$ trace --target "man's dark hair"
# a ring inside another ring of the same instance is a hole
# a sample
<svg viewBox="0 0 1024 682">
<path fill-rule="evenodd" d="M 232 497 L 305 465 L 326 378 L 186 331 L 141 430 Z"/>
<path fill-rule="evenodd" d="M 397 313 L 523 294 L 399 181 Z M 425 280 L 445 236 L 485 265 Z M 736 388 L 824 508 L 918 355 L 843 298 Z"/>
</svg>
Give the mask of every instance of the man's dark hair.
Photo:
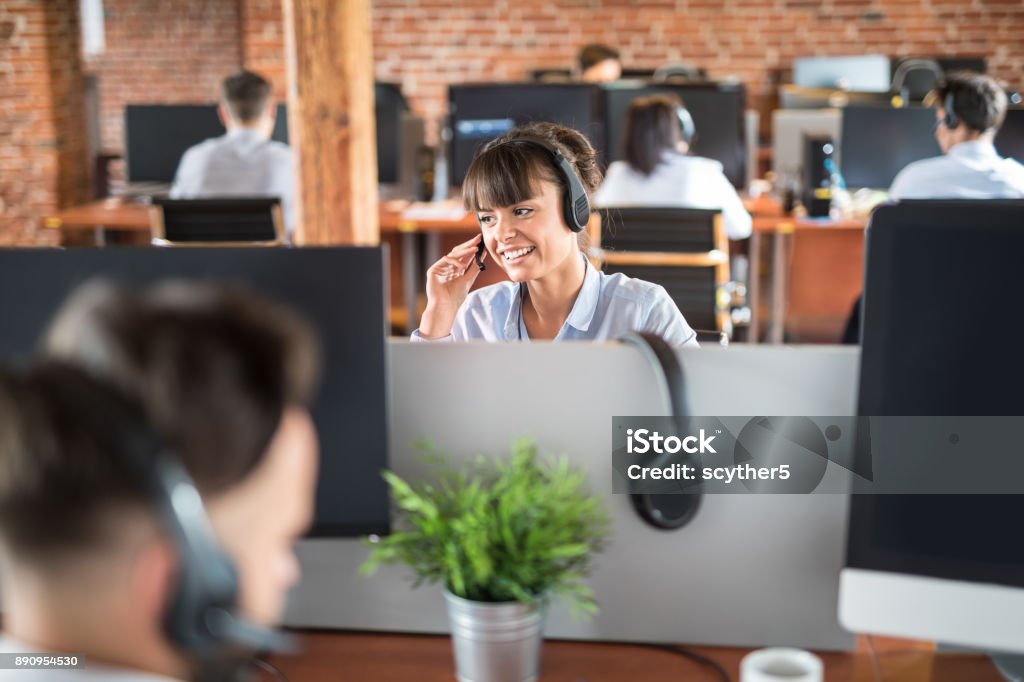
<svg viewBox="0 0 1024 682">
<path fill-rule="evenodd" d="M 100 548 L 113 514 L 144 501 L 145 485 L 111 451 L 111 436 L 82 421 L 82 414 L 58 399 L 63 384 L 77 380 L 68 368 L 76 368 L 137 407 L 140 419 L 184 465 L 202 494 L 218 493 L 242 481 L 260 463 L 288 405 L 308 405 L 318 369 L 319 351 L 308 325 L 281 305 L 235 287 L 168 282 L 140 292 L 101 283 L 88 284 L 73 295 L 53 322 L 40 366 L 25 372 L 0 371 L 0 535 L 7 549 L 21 559 L 38 561 L 71 549 Z"/>
<path fill-rule="evenodd" d="M 261 76 L 253 72 L 243 70 L 228 77 L 223 81 L 222 90 L 223 99 L 232 117 L 243 123 L 251 123 L 257 120 L 265 111 L 272 93 L 272 88 L 270 82 Z"/>
<path fill-rule="evenodd" d="M 988 76 L 971 72 L 954 72 L 946 76 L 936 87 L 934 93 L 934 105 L 945 109 L 947 98 L 951 96 L 953 112 L 971 130 L 979 132 L 996 131 L 1001 127 L 1005 118 L 1007 106 L 1007 97 L 1004 90 L 995 80 Z"/>
<path fill-rule="evenodd" d="M 595 65 L 610 59 L 619 60 L 620 56 L 618 51 L 608 46 L 601 44 L 594 43 L 583 46 L 580 51 L 578 58 L 581 72 L 586 70 Z"/>
<path fill-rule="evenodd" d="M 684 106 L 678 96 L 661 94 L 633 100 L 627 111 L 625 123 L 624 147 L 624 156 L 630 166 L 644 175 L 650 175 L 662 161 L 664 152 L 668 150 L 675 150 L 681 138 L 681 124 L 677 111 Z"/>
</svg>

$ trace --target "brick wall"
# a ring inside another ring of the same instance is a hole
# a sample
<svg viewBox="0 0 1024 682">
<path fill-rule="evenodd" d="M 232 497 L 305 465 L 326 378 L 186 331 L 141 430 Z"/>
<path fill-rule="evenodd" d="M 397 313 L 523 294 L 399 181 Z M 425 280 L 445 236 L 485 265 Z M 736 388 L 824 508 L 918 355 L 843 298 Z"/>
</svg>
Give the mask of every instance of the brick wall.
<svg viewBox="0 0 1024 682">
<path fill-rule="evenodd" d="M 434 120 L 446 109 L 446 85 L 455 82 L 522 79 L 535 68 L 565 68 L 572 64 L 579 45 L 600 41 L 620 48 L 627 66 L 650 69 L 670 62 L 685 61 L 706 68 L 714 78 L 737 77 L 749 86 L 754 106 L 768 104 L 775 86 L 797 56 L 863 54 L 987 55 L 991 74 L 1024 85 L 1024 2 L 1017 0 L 375 0 L 372 6 L 376 79 L 400 82 L 415 111 Z M 184 67 L 178 56 L 187 54 L 195 72 L 168 76 L 167 102 L 204 92 L 235 65 L 231 57 L 272 78 L 279 98 L 285 95 L 284 39 L 280 0 L 217 0 L 211 2 L 108 0 L 108 52 L 130 64 L 145 53 L 145 78 L 134 68 L 100 71 L 120 91 L 145 96 L 138 83 L 162 78 L 155 64 Z M 141 52 L 139 42 L 125 43 L 126 36 L 138 35 L 139 14 L 148 16 L 144 24 L 169 26 L 147 52 Z M 105 143 L 119 149 L 118 101 L 105 101 Z M 173 41 L 196 25 L 219 38 L 213 42 L 196 40 L 185 50 Z M 237 40 L 237 53 L 227 46 Z"/>
<path fill-rule="evenodd" d="M 98 75 L 101 106 L 102 148 L 121 152 L 123 145 L 123 108 L 126 103 L 216 102 L 220 83 L 224 76 L 239 69 L 242 63 L 240 38 L 241 18 L 238 0 L 104 0 L 106 48 L 103 53 L 87 61 L 88 72 Z"/>
<path fill-rule="evenodd" d="M 400 82 L 415 111 L 435 120 L 446 108 L 446 85 L 455 82 L 522 79 L 535 68 L 566 68 L 572 64 L 578 47 L 587 42 L 603 42 L 620 48 L 626 66 L 652 69 L 670 62 L 687 61 L 707 69 L 713 78 L 737 77 L 749 87 L 753 105 L 768 106 L 777 81 L 788 74 L 793 59 L 800 56 L 881 53 L 892 55 L 986 55 L 992 75 L 1024 86 L 1024 2 L 1017 0 L 652 0 L 375 0 L 373 7 L 374 53 L 377 79 Z M 268 70 L 282 50 L 280 33 L 271 26 L 280 22 L 280 3 L 273 0 L 241 0 L 260 20 L 243 25 L 243 42 L 255 48 L 246 50 L 246 59 Z"/>
<path fill-rule="evenodd" d="M 55 244 L 56 233 L 39 229 L 42 217 L 58 209 L 86 201 L 89 195 L 89 168 L 87 158 L 87 139 L 83 114 L 84 82 L 79 54 L 78 0 L 10 0 L 0 5 L 0 245 Z"/>
</svg>

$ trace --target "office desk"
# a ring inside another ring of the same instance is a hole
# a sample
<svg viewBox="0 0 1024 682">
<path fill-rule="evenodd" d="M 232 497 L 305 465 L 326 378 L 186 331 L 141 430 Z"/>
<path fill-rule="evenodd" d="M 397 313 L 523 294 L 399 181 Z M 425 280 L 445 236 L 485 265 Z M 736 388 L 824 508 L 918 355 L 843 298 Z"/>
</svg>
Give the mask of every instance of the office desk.
<svg viewBox="0 0 1024 682">
<path fill-rule="evenodd" d="M 290 682 L 325 682 L 329 680 L 448 682 L 454 681 L 454 664 L 448 636 L 378 634 L 319 631 L 305 631 L 299 634 L 303 650 L 294 656 L 277 656 L 267 659 L 285 674 Z M 543 646 L 541 681 L 549 682 L 712 682 L 720 679 L 712 669 L 671 653 L 633 645 L 546 640 Z M 1002 681 L 1001 677 L 986 657 L 976 655 L 936 654 L 927 643 L 875 638 L 876 656 L 872 654 L 863 638 L 856 653 L 822 653 L 827 682 L 868 682 L 881 679 L 891 682 Z M 739 662 L 749 650 L 736 648 L 690 647 L 694 651 L 709 657 L 724 667 L 734 681 L 739 681 Z"/>
<path fill-rule="evenodd" d="M 765 239 L 770 239 L 772 249 L 769 268 L 770 286 L 767 320 L 768 325 L 767 342 L 775 344 L 783 343 L 787 310 L 789 303 L 789 278 L 793 265 L 790 261 L 794 241 L 802 233 L 815 236 L 812 248 L 801 254 L 801 258 L 813 261 L 819 259 L 833 264 L 836 272 L 845 274 L 861 272 L 863 263 L 863 234 L 868 219 L 858 218 L 838 220 L 799 218 L 784 214 L 779 203 L 768 196 L 743 202 L 753 217 L 753 230 L 750 241 L 750 265 L 748 299 L 752 312 L 749 340 L 753 344 L 759 341 L 761 325 L 758 309 L 761 302 L 761 257 Z M 831 301 L 831 305 L 850 306 L 853 300 L 846 301 L 846 287 L 841 287 L 841 300 Z M 831 288 L 819 286 L 818 300 L 827 299 L 831 292 Z M 793 283 L 806 284 L 801 281 Z"/>
<path fill-rule="evenodd" d="M 836 239 L 862 238 L 865 219 L 855 219 L 835 222 L 793 217 L 783 213 L 777 201 L 765 196 L 745 202 L 753 217 L 753 232 L 750 243 L 749 303 L 753 313 L 749 337 L 751 342 L 758 342 L 761 326 L 758 310 L 762 299 L 760 257 L 766 237 L 772 240 L 769 274 L 771 281 L 767 319 L 769 343 L 782 343 L 788 299 L 789 256 L 795 232 L 802 230 L 835 230 Z M 400 203 L 381 202 L 379 218 L 382 237 L 393 235 L 399 240 L 402 300 L 406 327 L 415 326 L 418 311 L 417 298 L 426 268 L 442 256 L 442 238 L 469 239 L 478 229 L 474 216 L 468 213 L 455 217 L 425 212 L 412 218 Z M 96 245 L 106 244 L 108 231 L 135 233 L 141 243 L 149 231 L 148 205 L 112 200 L 102 200 L 62 211 L 46 219 L 44 227 L 61 230 L 63 242 L 67 234 L 91 229 Z M 497 268 L 489 268 L 481 284 L 492 282 Z M 845 271 L 860 269 L 860 261 L 842 266 Z"/>
</svg>

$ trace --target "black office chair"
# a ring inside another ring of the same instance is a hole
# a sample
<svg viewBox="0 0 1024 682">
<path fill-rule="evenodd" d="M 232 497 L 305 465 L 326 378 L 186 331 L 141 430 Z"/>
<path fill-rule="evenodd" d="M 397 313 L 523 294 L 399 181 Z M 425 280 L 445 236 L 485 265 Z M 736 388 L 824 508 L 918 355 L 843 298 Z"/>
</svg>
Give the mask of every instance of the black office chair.
<svg viewBox="0 0 1024 682">
<path fill-rule="evenodd" d="M 720 210 L 657 207 L 607 208 L 601 210 L 600 243 L 590 251 L 605 272 L 610 274 L 618 272 L 662 285 L 693 328 L 724 332 L 731 336 L 729 248 Z"/>
<path fill-rule="evenodd" d="M 259 245 L 275 246 L 286 243 L 280 198 L 244 198 L 223 198 L 183 199 L 154 198 L 151 210 L 151 226 L 152 244 L 159 246 L 174 246 Z"/>
</svg>

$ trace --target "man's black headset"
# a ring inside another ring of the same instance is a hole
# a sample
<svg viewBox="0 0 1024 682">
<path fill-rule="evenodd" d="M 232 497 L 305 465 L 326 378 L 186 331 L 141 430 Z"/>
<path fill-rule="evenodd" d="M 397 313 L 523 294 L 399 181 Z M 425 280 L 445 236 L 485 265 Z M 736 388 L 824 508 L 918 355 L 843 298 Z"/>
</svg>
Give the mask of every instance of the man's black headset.
<svg viewBox="0 0 1024 682">
<path fill-rule="evenodd" d="M 490 147 L 489 151 L 500 146 L 512 144 L 531 145 L 545 150 L 547 155 L 560 178 L 564 179 L 567 190 L 562 197 L 563 202 L 562 211 L 565 223 L 573 233 L 579 233 L 587 226 L 591 213 L 590 201 L 583 184 L 572 165 L 564 156 L 561 151 L 544 140 L 535 137 L 523 136 L 506 140 Z M 475 256 L 475 260 L 480 271 L 484 271 L 486 267 L 482 260 L 486 249 L 482 235 Z"/>
<path fill-rule="evenodd" d="M 116 453 L 145 486 L 157 509 L 165 531 L 177 550 L 179 564 L 175 585 L 164 614 L 164 631 L 171 643 L 196 666 L 198 679 L 225 679 L 236 673 L 258 652 L 294 648 L 291 639 L 282 633 L 253 624 L 239 613 L 238 576 L 233 563 L 218 543 L 196 487 L 180 461 L 144 421 L 137 406 L 111 388 L 75 372 L 63 382 L 60 397 L 73 412 L 111 439 Z"/>
<path fill-rule="evenodd" d="M 949 130 L 954 130 L 959 125 L 960 120 L 955 111 L 955 97 L 953 92 L 950 88 L 946 93 L 943 104 L 944 116 L 942 120 L 943 124 Z"/>
</svg>

